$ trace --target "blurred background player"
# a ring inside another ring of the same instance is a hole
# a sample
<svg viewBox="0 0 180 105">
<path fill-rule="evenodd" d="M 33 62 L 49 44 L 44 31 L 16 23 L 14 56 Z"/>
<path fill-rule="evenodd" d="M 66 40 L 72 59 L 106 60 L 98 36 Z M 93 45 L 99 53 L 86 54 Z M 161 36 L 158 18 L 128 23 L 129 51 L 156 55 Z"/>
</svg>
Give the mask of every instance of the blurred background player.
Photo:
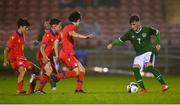
<svg viewBox="0 0 180 105">
<path fill-rule="evenodd" d="M 43 74 L 39 76 L 37 76 L 37 79 L 41 80 L 40 81 L 40 83 L 36 92 L 41 94 L 45 93 L 43 91 L 43 89 L 47 81 L 52 74 L 53 73 L 53 69 L 52 64 L 50 60 L 50 58 L 52 55 L 54 48 L 54 42 L 57 38 L 58 39 L 60 28 L 61 30 L 61 24 L 60 20 L 59 20 L 55 18 L 53 18 L 52 20 L 51 18 L 49 25 L 50 23 L 50 30 L 46 32 L 42 39 L 41 45 L 40 46 L 40 50 L 37 54 L 37 58 L 38 62 L 41 67 L 42 69 L 43 67 Z"/>
<path fill-rule="evenodd" d="M 166 84 L 159 71 L 159 70 L 154 67 L 155 57 L 155 53 L 157 56 L 157 53 L 160 49 L 160 31 L 152 27 L 142 27 L 140 22 L 140 18 L 137 16 L 135 15 L 130 17 L 130 21 L 129 22 L 132 28 L 121 37 L 112 41 L 107 47 L 109 49 L 113 48 L 112 47 L 112 46 L 119 45 L 123 44 L 125 41 L 129 40 L 133 46 L 136 52 L 136 57 L 134 58 L 133 69 L 132 67 L 134 74 L 135 78 L 137 81 L 137 82 L 141 88 L 141 91 L 139 92 L 143 93 L 147 92 L 147 91 L 144 86 L 140 72 L 140 70 L 143 70 L 144 68 L 148 71 L 152 73 L 161 84 L 162 86 L 162 91 L 166 91 L 168 89 L 168 85 Z M 156 36 L 156 41 L 157 43 L 155 47 L 153 45 L 151 41 L 151 36 L 154 35 Z"/>
<path fill-rule="evenodd" d="M 31 62 L 27 60 L 25 56 L 24 55 L 24 47 L 26 31 L 27 31 L 30 24 L 27 20 L 23 19 L 20 18 L 17 23 L 18 29 L 14 32 L 13 32 L 11 36 L 7 42 L 6 47 L 4 50 L 4 66 L 8 66 L 9 64 L 10 63 L 13 69 L 18 73 L 18 77 L 17 86 L 18 87 L 17 94 L 21 94 L 26 93 L 23 89 L 24 79 L 25 74 L 27 71 L 31 71 L 35 69 L 34 68 Z M 32 91 L 30 90 L 32 86 L 31 85 L 33 84 L 30 84 L 30 88 L 29 87 L 28 91 Z"/>
<path fill-rule="evenodd" d="M 43 35 L 50 29 L 50 23 L 49 25 L 50 19 L 50 17 L 47 17 L 43 23 L 43 25 L 40 30 L 40 32 L 37 38 L 34 42 L 35 47 L 36 46 L 39 45 L 39 44 L 42 40 Z"/>
<path fill-rule="evenodd" d="M 79 12 L 75 11 L 76 12 L 71 13 L 68 19 L 71 23 L 65 26 L 62 31 L 61 33 L 61 37 L 62 47 L 59 53 L 59 55 L 57 50 L 58 42 L 57 40 L 55 43 L 55 52 L 57 60 L 59 58 L 68 68 L 68 70 L 67 70 L 62 73 L 57 73 L 56 77 L 62 79 L 60 78 L 64 78 L 77 77 L 76 88 L 75 93 L 86 93 L 82 90 L 82 86 L 84 81 L 85 71 L 85 69 L 76 57 L 74 49 L 74 39 L 72 38 L 78 38 L 85 39 L 92 38 L 95 36 L 91 34 L 87 35 L 82 35 L 78 33 L 76 33 L 76 31 L 80 23 L 82 18 L 81 19 L 81 14 Z"/>
</svg>

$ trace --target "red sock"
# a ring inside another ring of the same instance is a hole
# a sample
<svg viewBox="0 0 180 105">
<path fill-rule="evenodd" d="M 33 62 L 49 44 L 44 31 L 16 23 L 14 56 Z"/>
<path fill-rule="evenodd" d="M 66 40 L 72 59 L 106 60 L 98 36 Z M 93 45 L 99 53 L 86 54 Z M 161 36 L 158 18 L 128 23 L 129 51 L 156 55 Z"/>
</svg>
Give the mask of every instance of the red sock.
<svg viewBox="0 0 180 105">
<path fill-rule="evenodd" d="M 77 78 L 76 86 L 76 90 L 81 90 L 82 89 L 83 81 L 84 83 L 85 73 L 84 72 L 80 72 L 78 77 Z"/>
<path fill-rule="evenodd" d="M 76 77 L 77 76 L 75 71 L 68 70 L 66 71 L 61 73 L 57 73 L 55 76 L 58 78 L 65 78 Z"/>
<path fill-rule="evenodd" d="M 44 77 L 41 75 L 37 76 L 36 75 L 36 79 L 42 81 L 44 80 Z"/>
<path fill-rule="evenodd" d="M 47 81 L 48 77 L 44 75 L 42 75 L 41 78 L 43 80 L 41 80 L 37 90 L 40 91 L 42 91 Z"/>
<path fill-rule="evenodd" d="M 21 81 L 17 83 L 18 89 L 19 92 L 23 91 L 23 86 L 24 80 Z"/>
</svg>

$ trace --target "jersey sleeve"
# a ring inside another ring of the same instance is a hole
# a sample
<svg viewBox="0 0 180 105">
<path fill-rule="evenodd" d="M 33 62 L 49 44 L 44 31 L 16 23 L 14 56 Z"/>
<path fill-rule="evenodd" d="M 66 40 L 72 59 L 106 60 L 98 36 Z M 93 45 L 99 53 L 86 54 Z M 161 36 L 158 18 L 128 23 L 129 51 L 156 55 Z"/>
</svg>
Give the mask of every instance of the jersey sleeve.
<svg viewBox="0 0 180 105">
<path fill-rule="evenodd" d="M 120 45 L 124 43 L 125 41 L 129 40 L 128 33 L 130 32 L 125 33 L 123 36 L 122 36 L 112 41 L 112 45 L 115 46 L 116 45 Z"/>
<path fill-rule="evenodd" d="M 156 35 L 158 31 L 159 30 L 153 27 L 148 27 L 149 33 L 151 35 Z"/>
<path fill-rule="evenodd" d="M 13 48 L 13 47 L 15 44 L 16 37 L 13 35 L 12 35 L 7 42 L 6 47 L 11 48 L 9 49 Z"/>
<path fill-rule="evenodd" d="M 160 43 L 160 31 L 157 29 L 153 27 L 149 27 L 149 34 L 151 35 L 155 35 L 156 37 L 156 41 L 159 45 Z"/>
<path fill-rule="evenodd" d="M 50 38 L 49 39 L 50 35 L 49 34 L 45 34 L 42 39 L 42 43 L 48 45 Z"/>
</svg>

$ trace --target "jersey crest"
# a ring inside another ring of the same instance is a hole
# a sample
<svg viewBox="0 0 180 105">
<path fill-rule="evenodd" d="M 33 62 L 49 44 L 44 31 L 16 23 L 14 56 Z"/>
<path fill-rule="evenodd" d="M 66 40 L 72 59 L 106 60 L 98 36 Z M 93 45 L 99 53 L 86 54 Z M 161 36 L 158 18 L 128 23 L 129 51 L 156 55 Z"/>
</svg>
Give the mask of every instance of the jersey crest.
<svg viewBox="0 0 180 105">
<path fill-rule="evenodd" d="M 142 33 L 142 37 L 144 37 L 144 39 L 147 35 L 147 33 Z"/>
</svg>

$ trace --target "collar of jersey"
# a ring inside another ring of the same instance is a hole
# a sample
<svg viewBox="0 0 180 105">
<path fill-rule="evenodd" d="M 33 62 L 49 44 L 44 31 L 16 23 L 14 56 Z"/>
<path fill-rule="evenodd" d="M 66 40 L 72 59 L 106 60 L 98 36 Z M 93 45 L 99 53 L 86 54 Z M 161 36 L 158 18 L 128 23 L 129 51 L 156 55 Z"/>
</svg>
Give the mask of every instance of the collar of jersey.
<svg viewBox="0 0 180 105">
<path fill-rule="evenodd" d="M 17 31 L 16 30 L 16 34 L 21 37 L 23 37 L 23 34 Z"/>
<path fill-rule="evenodd" d="M 51 34 L 54 36 L 57 34 L 50 29 Z"/>
<path fill-rule="evenodd" d="M 140 27 L 139 31 L 136 32 L 135 30 L 135 33 L 139 33 L 142 29 L 142 27 Z"/>
</svg>

